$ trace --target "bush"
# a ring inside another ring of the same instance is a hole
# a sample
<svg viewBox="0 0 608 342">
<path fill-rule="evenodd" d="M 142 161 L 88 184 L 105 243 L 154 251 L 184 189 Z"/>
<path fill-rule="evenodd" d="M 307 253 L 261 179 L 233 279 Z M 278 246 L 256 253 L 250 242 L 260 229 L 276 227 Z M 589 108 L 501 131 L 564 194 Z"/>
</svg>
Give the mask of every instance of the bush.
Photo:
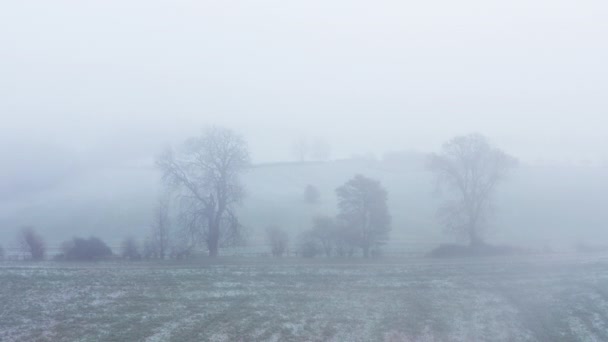
<svg viewBox="0 0 608 342">
<path fill-rule="evenodd" d="M 575 246 L 575 250 L 580 253 L 594 253 L 607 252 L 608 250 L 608 246 L 600 244 L 595 244 L 579 243 Z"/>
<path fill-rule="evenodd" d="M 315 257 L 321 253 L 322 249 L 318 241 L 312 233 L 311 231 L 305 231 L 300 237 L 300 242 L 298 248 L 299 255 L 305 258 L 311 258 Z"/>
<path fill-rule="evenodd" d="M 64 257 L 66 260 L 79 261 L 94 261 L 103 259 L 112 256 L 112 251 L 103 241 L 95 237 L 88 238 L 90 239 L 76 238 L 63 244 Z"/>
<path fill-rule="evenodd" d="M 288 245 L 288 236 L 286 231 L 276 226 L 272 226 L 267 228 L 267 238 L 269 243 L 271 247 L 271 252 L 274 257 L 282 257 L 286 253 Z"/>
<path fill-rule="evenodd" d="M 521 249 L 516 247 L 501 245 L 493 245 L 483 244 L 471 246 L 472 245 L 443 244 L 430 252 L 429 256 L 437 258 L 471 257 L 500 256 L 512 255 L 522 253 Z"/>
<path fill-rule="evenodd" d="M 139 247 L 137 243 L 134 238 L 130 237 L 123 241 L 122 248 L 122 256 L 124 259 L 133 260 L 139 260 L 141 259 L 141 255 L 139 251 Z"/>
</svg>

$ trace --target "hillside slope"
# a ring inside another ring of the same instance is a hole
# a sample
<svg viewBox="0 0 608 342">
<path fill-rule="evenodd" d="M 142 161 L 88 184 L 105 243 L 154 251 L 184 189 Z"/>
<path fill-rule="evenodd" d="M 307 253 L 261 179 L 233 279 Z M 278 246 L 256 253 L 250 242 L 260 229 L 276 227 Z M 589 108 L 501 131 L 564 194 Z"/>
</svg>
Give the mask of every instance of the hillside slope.
<svg viewBox="0 0 608 342">
<path fill-rule="evenodd" d="M 251 246 L 262 243 L 264 229 L 272 223 L 288 229 L 293 239 L 303 230 L 308 228 L 314 216 L 320 214 L 334 214 L 336 209 L 334 189 L 358 173 L 379 179 L 389 191 L 389 206 L 393 219 L 392 242 L 388 248 L 396 249 L 429 248 L 444 241 L 454 241 L 454 237 L 443 232 L 434 215 L 439 199 L 434 194 L 433 179 L 425 169 L 421 158 L 413 158 L 406 163 L 396 164 L 366 160 L 352 160 L 321 163 L 293 163 L 258 165 L 243 176 L 248 195 L 240 210 L 242 222 L 248 229 Z M 145 165 L 100 170 L 74 177 L 45 191 L 12 200 L 4 198 L 0 208 L 0 244 L 7 246 L 14 244 L 17 227 L 24 225 L 33 225 L 47 238 L 50 246 L 58 246 L 61 242 L 75 235 L 82 236 L 97 235 L 116 247 L 126 235 L 141 237 L 147 232 L 159 189 L 159 173 L 153 168 Z M 488 239 L 493 242 L 518 244 L 539 247 L 564 247 L 580 242 L 608 243 L 608 213 L 603 206 L 608 183 L 605 169 L 590 167 L 543 168 L 522 165 L 500 189 L 497 199 L 495 222 L 488 232 Z M 320 203 L 312 205 L 303 200 L 304 190 L 309 183 L 321 191 Z"/>
</svg>

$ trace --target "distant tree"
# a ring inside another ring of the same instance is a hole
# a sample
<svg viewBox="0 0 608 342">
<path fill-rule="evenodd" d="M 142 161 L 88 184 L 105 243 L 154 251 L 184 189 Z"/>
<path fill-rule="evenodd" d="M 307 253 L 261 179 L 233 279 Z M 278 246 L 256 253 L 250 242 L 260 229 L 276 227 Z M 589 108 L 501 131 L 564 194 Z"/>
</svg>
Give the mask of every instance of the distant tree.
<svg viewBox="0 0 608 342">
<path fill-rule="evenodd" d="M 4 250 L 0 244 L 0 261 L 3 261 L 5 256 L 5 254 Z"/>
<path fill-rule="evenodd" d="M 306 161 L 308 157 L 309 153 L 309 145 L 306 139 L 302 138 L 297 140 L 292 144 L 292 152 L 297 161 L 302 162 Z"/>
<path fill-rule="evenodd" d="M 311 155 L 314 160 L 321 161 L 326 161 L 330 158 L 331 152 L 331 147 L 328 142 L 322 139 L 317 139 L 313 144 L 311 150 Z"/>
<path fill-rule="evenodd" d="M 171 224 L 169 214 L 169 208 L 170 204 L 168 196 L 162 196 L 159 201 L 154 213 L 154 221 L 151 227 L 150 236 L 147 243 L 154 245 L 152 248 L 159 259 L 165 259 L 168 253 L 170 242 L 170 226 Z"/>
<path fill-rule="evenodd" d="M 43 238 L 35 231 L 33 227 L 23 227 L 19 235 L 19 244 L 23 253 L 31 258 L 32 260 L 39 261 L 44 259 L 46 251 L 46 247 Z"/>
<path fill-rule="evenodd" d="M 380 182 L 360 175 L 359 174 L 336 190 L 338 198 L 339 213 L 338 217 L 343 223 L 345 227 L 352 235 L 354 243 L 362 250 L 364 257 L 369 257 L 369 253 L 371 249 L 377 247 L 388 239 L 388 234 L 390 230 L 390 226 L 391 218 L 388 211 L 387 202 L 387 191 L 381 186 Z"/>
<path fill-rule="evenodd" d="M 318 189 L 314 186 L 310 184 L 306 186 L 304 193 L 304 199 L 307 203 L 311 204 L 315 204 L 319 202 L 320 197 L 320 193 Z"/>
<path fill-rule="evenodd" d="M 97 261 L 112 256 L 112 251 L 100 238 L 92 237 L 85 239 L 76 237 L 71 240 L 63 243 L 62 248 L 65 259 L 75 261 Z"/>
<path fill-rule="evenodd" d="M 288 245 L 288 235 L 286 231 L 276 226 L 269 226 L 266 231 L 268 243 L 269 243 L 271 248 L 271 252 L 274 257 L 282 257 L 286 253 Z"/>
<path fill-rule="evenodd" d="M 314 258 L 321 253 L 321 248 L 317 239 L 313 235 L 310 230 L 306 231 L 300 235 L 299 240 L 298 251 L 299 255 L 305 258 Z"/>
<path fill-rule="evenodd" d="M 321 248 L 326 257 L 330 257 L 332 253 L 332 250 L 336 244 L 336 240 L 338 237 L 337 225 L 333 217 L 322 215 L 323 216 L 318 216 L 313 219 L 313 227 L 310 235 L 318 241 Z"/>
<path fill-rule="evenodd" d="M 456 137 L 444 144 L 441 153 L 431 155 L 429 169 L 436 175 L 439 188 L 446 187 L 450 195 L 439 210 L 438 215 L 448 229 L 467 238 L 472 246 L 483 244 L 483 233 L 489 218 L 493 199 L 497 185 L 504 181 L 508 173 L 517 163 L 515 159 L 496 147 L 492 146 L 484 136 L 477 134 L 469 135 Z"/>
<path fill-rule="evenodd" d="M 210 257 L 217 257 L 219 250 L 220 244 L 235 244 L 241 237 L 241 226 L 236 216 L 235 207 L 240 202 L 244 195 L 244 190 L 239 180 L 240 175 L 250 166 L 250 159 L 248 149 L 243 137 L 229 129 L 218 127 L 210 127 L 201 136 L 188 139 L 176 154 L 170 149 L 157 159 L 157 164 L 163 174 L 163 180 L 169 185 L 180 192 L 180 215 L 188 231 L 193 243 L 205 242 Z"/>
<path fill-rule="evenodd" d="M 132 237 L 127 237 L 123 242 L 121 248 L 121 254 L 122 258 L 129 260 L 140 260 L 142 256 L 139 250 L 139 247 L 136 240 Z"/>
</svg>

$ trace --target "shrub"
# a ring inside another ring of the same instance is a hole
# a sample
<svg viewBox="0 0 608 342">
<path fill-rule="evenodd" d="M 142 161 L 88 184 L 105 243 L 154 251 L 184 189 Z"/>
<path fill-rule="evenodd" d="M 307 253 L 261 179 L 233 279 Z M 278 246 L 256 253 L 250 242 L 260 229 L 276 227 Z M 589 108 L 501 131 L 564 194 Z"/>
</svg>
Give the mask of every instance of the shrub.
<svg viewBox="0 0 608 342">
<path fill-rule="evenodd" d="M 311 231 L 305 231 L 300 237 L 300 241 L 298 251 L 301 256 L 305 258 L 311 258 L 315 257 L 321 253 L 322 249 L 318 241 Z"/>
<path fill-rule="evenodd" d="M 274 257 L 282 257 L 287 250 L 288 242 L 288 236 L 286 231 L 276 226 L 272 226 L 267 228 L 267 238 L 271 248 L 271 252 Z"/>
<path fill-rule="evenodd" d="M 88 239 L 78 238 L 77 237 L 63 244 L 64 257 L 66 260 L 81 261 L 94 261 L 103 259 L 112 256 L 112 251 L 103 241 L 96 237 L 92 237 Z"/>
<path fill-rule="evenodd" d="M 523 252 L 520 248 L 502 245 L 491 245 L 487 244 L 473 245 L 443 244 L 431 251 L 429 255 L 436 258 L 470 257 L 498 256 L 513 255 Z"/>
<path fill-rule="evenodd" d="M 139 247 L 137 243 L 134 238 L 130 237 L 123 241 L 122 248 L 122 256 L 124 259 L 133 260 L 139 260 L 141 259 L 141 255 L 139 251 Z"/>
<path fill-rule="evenodd" d="M 575 246 L 575 250 L 580 253 L 595 253 L 604 252 L 608 251 L 608 246 L 600 244 L 595 244 L 579 243 Z"/>
</svg>

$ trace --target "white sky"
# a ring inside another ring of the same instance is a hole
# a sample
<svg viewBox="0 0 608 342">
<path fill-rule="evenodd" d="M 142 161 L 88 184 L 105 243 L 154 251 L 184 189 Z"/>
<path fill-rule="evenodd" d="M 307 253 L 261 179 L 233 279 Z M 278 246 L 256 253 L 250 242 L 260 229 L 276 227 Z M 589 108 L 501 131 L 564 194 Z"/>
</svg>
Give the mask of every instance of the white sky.
<svg viewBox="0 0 608 342">
<path fill-rule="evenodd" d="M 214 1 L 72 0 L 7 0 L 0 3 L 0 143 L 5 153 L 28 151 L 30 145 L 43 145 L 106 160 L 153 156 L 163 146 L 195 133 L 205 124 L 226 124 L 246 134 L 257 161 L 289 159 L 292 140 L 302 136 L 324 138 L 332 144 L 335 156 L 406 149 L 433 151 L 450 136 L 476 131 L 486 134 L 497 144 L 523 160 L 601 160 L 608 157 L 608 2 L 599 0 L 472 0 L 386 1 L 333 0 L 267 1 L 218 0 Z"/>
</svg>

